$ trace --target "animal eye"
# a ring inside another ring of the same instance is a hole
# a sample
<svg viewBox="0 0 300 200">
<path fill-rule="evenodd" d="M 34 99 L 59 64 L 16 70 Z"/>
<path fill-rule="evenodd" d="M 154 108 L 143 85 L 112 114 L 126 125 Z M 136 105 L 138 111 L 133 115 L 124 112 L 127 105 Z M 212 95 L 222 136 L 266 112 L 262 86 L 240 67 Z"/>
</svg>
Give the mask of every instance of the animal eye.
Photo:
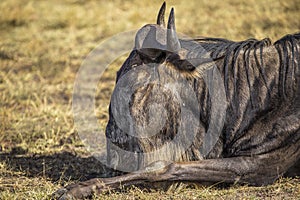
<svg viewBox="0 0 300 200">
<path fill-rule="evenodd" d="M 182 71 L 186 71 L 190 72 L 195 70 L 195 66 L 194 66 L 187 60 L 179 58 L 181 57 L 177 54 L 173 54 L 169 56 L 168 55 L 167 62 L 168 62 L 172 64 L 179 70 Z"/>
</svg>

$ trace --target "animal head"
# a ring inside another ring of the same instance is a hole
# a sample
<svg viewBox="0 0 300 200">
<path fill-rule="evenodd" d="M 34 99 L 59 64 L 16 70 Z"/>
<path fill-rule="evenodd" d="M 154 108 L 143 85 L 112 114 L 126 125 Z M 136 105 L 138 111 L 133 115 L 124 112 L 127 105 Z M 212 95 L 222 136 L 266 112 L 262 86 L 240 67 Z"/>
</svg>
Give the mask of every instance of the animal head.
<svg viewBox="0 0 300 200">
<path fill-rule="evenodd" d="M 197 72 L 196 67 L 190 62 L 189 57 L 193 52 L 191 47 L 198 45 L 192 41 L 186 41 L 178 39 L 175 27 L 174 9 L 171 10 L 166 28 L 164 20 L 165 8 L 164 2 L 158 14 L 157 24 L 148 24 L 141 28 L 137 33 L 135 39 L 135 47 L 117 74 L 117 82 L 111 99 L 110 112 L 110 120 L 106 130 L 107 136 L 113 144 L 117 138 L 118 144 L 123 143 L 122 148 L 129 151 L 143 152 L 156 151 L 147 158 L 143 158 L 144 162 L 148 163 L 154 159 L 160 158 L 159 155 L 164 156 L 163 160 L 172 160 L 171 155 L 164 155 L 160 151 L 174 150 L 176 145 L 182 145 L 182 152 L 178 151 L 175 157 L 180 156 L 188 146 L 190 146 L 196 133 L 199 132 L 199 109 L 198 98 L 195 93 L 193 79 L 198 77 L 193 73 Z M 134 146 L 128 146 L 132 140 L 140 141 Z M 161 144 L 157 146 L 153 144 Z"/>
</svg>

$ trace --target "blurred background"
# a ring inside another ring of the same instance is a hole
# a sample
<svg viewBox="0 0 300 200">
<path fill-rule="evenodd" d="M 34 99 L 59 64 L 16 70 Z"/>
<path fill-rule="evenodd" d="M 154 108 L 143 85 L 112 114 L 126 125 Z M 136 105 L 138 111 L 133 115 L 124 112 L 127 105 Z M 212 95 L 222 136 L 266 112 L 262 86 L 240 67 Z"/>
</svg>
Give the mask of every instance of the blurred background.
<svg viewBox="0 0 300 200">
<path fill-rule="evenodd" d="M 156 23 L 156 16 L 163 1 L 143 1 L 137 0 L 127 1 L 115 0 L 111 1 L 83 0 L 0 0 L 0 199 L 25 199 L 36 199 L 45 198 L 61 185 L 74 181 L 83 180 L 103 173 L 106 169 L 93 158 L 85 148 L 79 138 L 73 122 L 72 109 L 72 96 L 73 86 L 77 71 L 85 58 L 101 41 L 121 32 L 138 29 L 147 24 Z M 192 0 L 188 1 L 173 0 L 167 1 L 167 16 L 171 6 L 175 8 L 176 25 L 177 31 L 191 37 L 203 36 L 224 38 L 237 41 L 251 38 L 262 39 L 268 36 L 273 42 L 285 35 L 300 32 L 300 0 L 281 1 L 231 0 L 217 1 Z M 299 179 L 279 181 L 271 187 L 253 188 L 244 186 L 231 188 L 226 190 L 212 188 L 199 190 L 180 190 L 183 197 L 195 196 L 200 197 L 219 197 L 224 195 L 228 198 L 235 197 L 259 196 L 281 198 L 287 195 L 300 196 L 300 186 Z M 102 82 L 97 91 L 97 109 L 96 113 L 99 120 L 99 126 L 104 130 L 108 117 L 108 107 L 110 96 L 114 86 L 116 72 L 126 57 L 126 55 L 117 59 L 106 71 L 102 77 Z M 133 190 L 122 195 L 130 198 L 136 195 L 147 198 L 151 197 L 141 191 Z M 158 194 L 161 198 L 169 194 L 152 192 L 152 196 Z"/>
</svg>

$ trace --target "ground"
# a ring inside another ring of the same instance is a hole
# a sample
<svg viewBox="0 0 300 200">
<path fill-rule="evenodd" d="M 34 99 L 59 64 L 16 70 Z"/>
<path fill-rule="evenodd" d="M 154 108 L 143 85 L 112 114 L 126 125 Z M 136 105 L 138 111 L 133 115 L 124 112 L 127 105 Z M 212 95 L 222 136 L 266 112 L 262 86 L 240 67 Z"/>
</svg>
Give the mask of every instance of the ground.
<svg viewBox="0 0 300 200">
<path fill-rule="evenodd" d="M 154 23 L 161 1 L 134 1 L 58 0 L 47 1 L 41 0 L 1 0 L 0 5 L 0 155 L 0 199 L 49 199 L 52 192 L 64 185 L 97 176 L 103 173 L 107 169 L 89 153 L 78 136 L 78 130 L 74 125 L 72 109 L 72 97 L 75 78 L 78 70 L 89 52 L 108 38 L 118 33 L 130 30 L 135 30 L 148 23 Z M 262 39 L 268 36 L 274 41 L 285 35 L 300 31 L 300 0 L 282 1 L 227 0 L 221 1 L 214 0 L 208 1 L 185 1 L 175 0 L 167 2 L 167 8 L 175 6 L 176 24 L 178 31 L 191 37 L 205 36 L 226 38 L 232 40 L 243 40 L 249 38 Z M 300 197 L 300 179 L 296 178 L 292 179 L 282 178 L 272 185 L 263 187 L 254 187 L 234 185 L 228 188 L 212 186 L 195 186 L 187 184 L 176 184 L 166 191 L 158 190 L 147 191 L 133 187 L 120 192 L 113 192 L 95 197 L 97 199 L 217 199 L 295 199 Z M 108 117 L 108 104 L 114 85 L 116 72 L 124 60 L 126 55 L 115 60 L 101 77 L 96 96 L 96 113 L 100 128 L 104 130 Z"/>
</svg>

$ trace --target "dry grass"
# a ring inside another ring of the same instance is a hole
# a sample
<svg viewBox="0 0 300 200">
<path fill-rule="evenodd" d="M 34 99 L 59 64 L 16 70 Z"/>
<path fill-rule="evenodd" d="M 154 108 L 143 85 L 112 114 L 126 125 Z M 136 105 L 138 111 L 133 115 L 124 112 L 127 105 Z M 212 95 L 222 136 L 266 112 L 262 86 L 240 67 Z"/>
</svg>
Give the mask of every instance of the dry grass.
<svg viewBox="0 0 300 200">
<path fill-rule="evenodd" d="M 145 24 L 154 22 L 161 2 L 141 1 L 135 0 L 131 1 L 61 0 L 44 1 L 34 0 L 1 0 L 0 5 L 0 151 L 0 199 L 47 199 L 51 193 L 63 184 L 89 178 L 84 172 L 91 175 L 101 174 L 102 168 L 97 167 L 97 162 L 87 153 L 78 136 L 73 120 L 71 109 L 73 85 L 77 71 L 86 55 L 104 39 L 120 32 L 139 28 Z M 300 31 L 300 0 L 282 1 L 284 2 L 270 0 L 262 1 L 247 0 L 203 1 L 183 1 L 175 0 L 166 3 L 175 7 L 177 30 L 189 36 L 203 36 L 222 37 L 234 40 L 240 40 L 252 37 L 260 39 L 267 37 L 276 40 L 286 34 Z M 196 199 L 200 198 L 225 199 L 275 199 L 300 198 L 300 179 L 282 179 L 273 185 L 265 187 L 234 186 L 226 189 L 207 187 L 193 189 L 184 185 L 176 189 L 165 192 L 161 191 L 146 192 L 136 188 L 129 189 L 126 193 L 113 193 L 97 198 L 104 199 Z M 115 73 L 122 62 L 121 58 L 113 64 L 103 76 L 106 82 L 99 87 L 98 98 L 99 102 L 97 114 L 100 126 L 104 127 L 108 117 L 107 108 L 110 95 L 114 85 Z M 96 168 L 90 168 L 89 163 L 93 163 Z"/>
</svg>

